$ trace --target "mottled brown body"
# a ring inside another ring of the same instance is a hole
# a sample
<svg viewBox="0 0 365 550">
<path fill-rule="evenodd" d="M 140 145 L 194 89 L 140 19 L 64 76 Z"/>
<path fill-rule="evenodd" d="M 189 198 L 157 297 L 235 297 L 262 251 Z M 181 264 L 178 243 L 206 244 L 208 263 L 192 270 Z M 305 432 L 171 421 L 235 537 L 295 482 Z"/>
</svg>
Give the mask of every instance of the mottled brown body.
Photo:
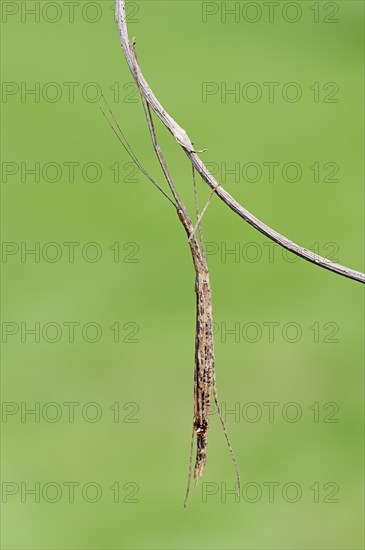
<svg viewBox="0 0 365 550">
<path fill-rule="evenodd" d="M 208 272 L 198 272 L 196 275 L 196 283 L 195 287 L 196 295 L 196 334 L 195 357 L 194 390 L 194 427 L 197 437 L 197 449 L 195 466 L 194 471 L 195 484 L 203 474 L 206 461 L 207 446 L 209 426 L 210 407 L 210 403 L 214 378 L 214 359 L 213 336 L 212 309 L 210 282 Z"/>
<path fill-rule="evenodd" d="M 202 477 L 206 463 L 210 410 L 210 402 L 215 380 L 214 373 L 214 355 L 213 332 L 212 303 L 211 290 L 208 267 L 205 258 L 201 251 L 190 220 L 183 209 L 178 209 L 177 213 L 187 233 L 195 271 L 196 317 L 195 359 L 194 380 L 194 410 L 193 429 L 197 437 L 197 447 L 194 474 L 195 484 Z"/>
</svg>

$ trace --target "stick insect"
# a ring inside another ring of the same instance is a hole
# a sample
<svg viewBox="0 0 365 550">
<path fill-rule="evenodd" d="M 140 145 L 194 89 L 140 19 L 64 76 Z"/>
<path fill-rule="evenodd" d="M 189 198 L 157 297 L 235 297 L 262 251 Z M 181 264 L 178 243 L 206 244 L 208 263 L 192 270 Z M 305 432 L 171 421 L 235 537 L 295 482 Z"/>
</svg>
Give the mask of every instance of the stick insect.
<svg viewBox="0 0 365 550">
<path fill-rule="evenodd" d="M 172 200 L 147 172 L 137 158 L 103 96 L 104 101 L 107 106 L 111 121 L 101 107 L 103 114 L 118 139 L 128 154 L 143 173 L 173 205 L 186 233 L 195 272 L 196 320 L 194 383 L 194 404 L 188 478 L 184 506 L 186 507 L 190 489 L 192 473 L 194 440 L 196 434 L 196 453 L 194 469 L 195 486 L 203 475 L 206 466 L 208 437 L 210 425 L 210 411 L 212 395 L 218 413 L 225 437 L 234 465 L 236 473 L 236 487 L 238 496 L 240 492 L 240 478 L 238 464 L 230 442 L 218 399 L 216 379 L 213 331 L 213 321 L 211 287 L 202 231 L 202 218 L 216 190 L 212 191 L 200 215 L 194 166 L 192 170 L 193 188 L 195 197 L 196 225 L 194 226 L 185 206 L 176 188 L 157 140 L 157 136 L 150 106 L 141 92 L 141 100 L 152 144 L 163 173 L 173 197 Z M 135 60 L 137 60 L 134 40 L 131 47 Z M 199 240 L 196 234 L 197 228 L 199 233 Z M 137 85 L 140 91 L 139 83 L 137 78 Z"/>
</svg>

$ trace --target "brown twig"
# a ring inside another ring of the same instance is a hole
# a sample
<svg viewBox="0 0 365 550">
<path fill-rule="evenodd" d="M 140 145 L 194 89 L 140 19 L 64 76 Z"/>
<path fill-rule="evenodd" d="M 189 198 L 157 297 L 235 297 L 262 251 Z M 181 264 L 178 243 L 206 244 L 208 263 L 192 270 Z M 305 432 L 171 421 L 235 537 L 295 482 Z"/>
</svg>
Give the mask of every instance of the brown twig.
<svg viewBox="0 0 365 550">
<path fill-rule="evenodd" d="M 138 84 L 140 90 L 146 101 L 183 149 L 194 167 L 204 180 L 227 206 L 257 230 L 279 245 L 300 257 L 323 268 L 334 272 L 340 275 L 360 282 L 365 283 L 365 274 L 322 257 L 290 240 L 273 229 L 257 218 L 241 205 L 220 185 L 201 160 L 194 149 L 191 141 L 185 130 L 179 126 L 163 107 L 152 91 L 144 77 L 129 43 L 129 39 L 126 19 L 125 0 L 116 0 L 116 18 L 121 45 L 127 62 L 134 78 Z"/>
</svg>

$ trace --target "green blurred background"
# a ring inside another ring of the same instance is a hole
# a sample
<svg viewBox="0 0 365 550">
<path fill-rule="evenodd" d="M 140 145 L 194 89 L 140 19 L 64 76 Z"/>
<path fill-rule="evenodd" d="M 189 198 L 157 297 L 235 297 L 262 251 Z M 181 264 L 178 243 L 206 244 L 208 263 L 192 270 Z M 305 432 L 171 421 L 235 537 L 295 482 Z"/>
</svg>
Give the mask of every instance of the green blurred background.
<svg viewBox="0 0 365 550">
<path fill-rule="evenodd" d="M 191 430 L 195 316 L 194 275 L 186 238 L 172 208 L 143 176 L 133 171 L 130 161 L 100 113 L 101 101 L 93 101 L 94 83 L 98 83 L 141 162 L 162 183 L 135 90 L 118 41 L 111 1 L 75 3 L 72 23 L 67 2 L 2 2 L 2 160 L 3 293 L 2 297 L 3 353 L 2 547 L 10 549 L 278 549 L 359 549 L 363 547 L 363 292 L 361 285 L 306 263 L 285 260 L 277 246 L 273 262 L 268 242 L 215 197 L 204 219 L 205 238 L 209 245 L 216 337 L 216 363 L 220 400 L 237 415 L 227 415 L 227 425 L 241 470 L 243 490 L 239 503 L 226 491 L 234 488 L 234 472 L 216 414 L 212 418 L 207 469 L 201 485 L 192 488 L 188 508 L 183 508 Z M 235 16 L 223 17 L 224 3 L 181 1 L 141 1 L 129 3 L 130 36 L 136 36 L 140 61 L 148 82 L 165 107 L 188 132 L 196 147 L 209 149 L 202 158 L 215 165 L 220 180 L 222 163 L 243 168 L 252 161 L 264 169 L 257 183 L 228 175 L 224 186 L 256 216 L 297 242 L 361 271 L 363 264 L 363 2 L 279 2 L 272 23 L 264 4 L 241 2 Z M 187 159 L 166 130 L 156 124 L 175 182 L 193 213 L 192 174 Z M 264 94 L 256 103 L 219 95 L 223 85 L 232 88 L 236 82 L 242 87 L 255 81 Z M 298 182 L 285 181 L 280 171 L 287 162 L 298 162 L 303 172 Z M 295 81 L 303 91 L 302 100 L 292 103 L 282 98 L 283 85 Z M 202 101 L 203 82 L 214 83 L 219 92 Z M 332 88 L 324 88 L 329 81 L 338 84 L 337 102 L 324 102 Z M 40 259 L 21 255 L 22 247 L 40 246 Z M 40 341 L 25 333 L 20 323 L 29 328 L 40 322 Z M 22 170 L 21 162 L 28 168 L 40 162 L 40 181 Z M 267 162 L 281 163 L 272 183 L 264 167 Z M 273 103 L 263 82 L 279 82 Z M 103 332 L 95 344 L 93 328 L 80 330 L 92 321 Z M 323 181 L 331 170 L 333 162 L 340 168 L 334 181 Z M 99 178 L 84 168 L 91 161 L 102 170 Z M 210 191 L 199 180 L 199 194 L 202 205 Z M 74 262 L 69 261 L 67 242 L 76 242 Z M 39 502 L 25 490 L 40 484 Z M 76 322 L 74 342 L 69 342 L 67 325 Z M 69 402 L 77 403 L 73 423 L 68 418 Z M 69 482 L 76 482 L 74 503 L 69 500 Z M 78 162 L 72 182 L 66 163 Z M 25 408 L 40 407 L 39 418 L 25 413 Z M 39 96 L 21 94 L 27 88 L 39 87 Z M 321 95 L 316 103 L 311 88 L 317 81 Z M 268 323 L 276 323 L 275 336 L 270 342 Z M 321 168 L 318 183 L 311 168 L 316 162 Z M 224 334 L 224 328 L 238 327 L 239 335 Z M 224 254 L 225 248 L 239 250 L 240 257 Z M 269 482 L 276 483 L 274 497 L 269 499 Z M 70 81 L 75 83 L 74 102 L 69 97 Z M 274 417 L 270 417 L 267 403 L 276 403 Z M 51 101 L 52 91 L 62 90 L 58 101 Z M 25 10 L 39 10 L 39 21 Z M 96 249 L 102 257 L 90 262 Z M 212 12 L 203 23 L 204 9 Z M 58 262 L 49 260 L 61 250 Z"/>
</svg>

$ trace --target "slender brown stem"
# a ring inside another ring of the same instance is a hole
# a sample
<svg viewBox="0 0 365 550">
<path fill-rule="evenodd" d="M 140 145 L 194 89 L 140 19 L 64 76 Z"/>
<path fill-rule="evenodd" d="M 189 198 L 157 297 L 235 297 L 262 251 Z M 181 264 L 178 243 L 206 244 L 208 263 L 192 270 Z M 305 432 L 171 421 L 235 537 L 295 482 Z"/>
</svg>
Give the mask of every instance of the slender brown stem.
<svg viewBox="0 0 365 550">
<path fill-rule="evenodd" d="M 125 0 L 116 0 L 116 17 L 121 46 L 130 69 L 146 101 L 181 146 L 195 168 L 204 180 L 216 193 L 223 202 L 232 210 L 257 230 L 279 245 L 300 257 L 314 264 L 348 278 L 365 283 L 365 274 L 329 260 L 299 245 L 273 229 L 257 218 L 250 212 L 236 201 L 219 183 L 209 171 L 195 151 L 191 141 L 185 130 L 179 126 L 163 107 L 152 91 L 142 73 L 129 42 L 125 6 Z"/>
</svg>

